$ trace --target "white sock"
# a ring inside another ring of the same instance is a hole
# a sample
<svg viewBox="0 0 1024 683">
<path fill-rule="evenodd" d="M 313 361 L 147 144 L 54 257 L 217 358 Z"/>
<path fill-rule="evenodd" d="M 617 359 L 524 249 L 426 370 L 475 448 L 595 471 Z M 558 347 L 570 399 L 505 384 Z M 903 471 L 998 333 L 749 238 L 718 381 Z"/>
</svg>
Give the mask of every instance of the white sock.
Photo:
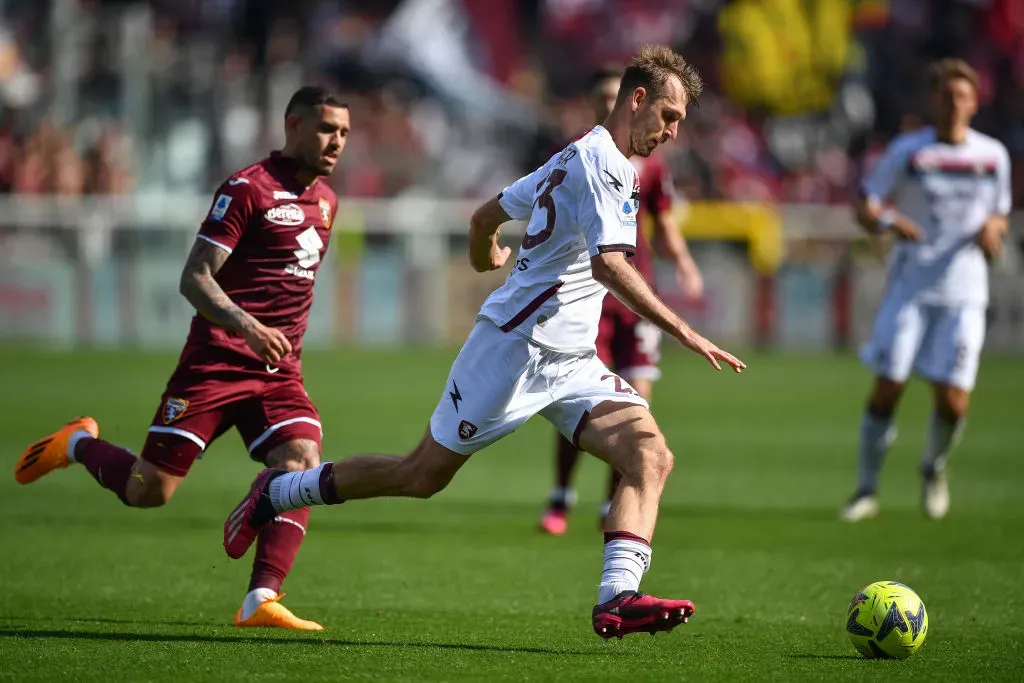
<svg viewBox="0 0 1024 683">
<path fill-rule="evenodd" d="M 310 470 L 285 473 L 272 480 L 269 487 L 269 495 L 276 512 L 298 509 L 312 505 L 319 505 L 324 504 L 321 494 L 319 480 L 323 468 L 331 463 L 325 463 Z"/>
<path fill-rule="evenodd" d="M 859 464 L 859 474 L 858 493 L 865 494 L 874 494 L 877 489 L 878 480 L 885 454 L 896 439 L 897 431 L 893 424 L 892 417 L 878 417 L 868 412 L 864 413 L 860 429 Z"/>
<path fill-rule="evenodd" d="M 257 608 L 265 602 L 276 598 L 278 593 L 268 588 L 257 588 L 250 591 L 245 598 L 242 607 L 242 620 L 250 618 Z"/>
<path fill-rule="evenodd" d="M 76 430 L 68 439 L 66 454 L 68 459 L 73 462 L 77 462 L 75 455 L 75 450 L 79 442 L 84 438 L 90 439 L 94 438 L 87 430 Z"/>
<path fill-rule="evenodd" d="M 954 423 L 949 423 L 942 419 L 937 414 L 933 412 L 929 425 L 924 453 L 921 464 L 922 470 L 927 471 L 941 472 L 945 467 L 949 456 L 953 449 L 959 442 L 965 426 L 965 420 L 961 418 Z"/>
<path fill-rule="evenodd" d="M 604 562 L 599 589 L 598 605 L 607 602 L 623 591 L 637 591 L 644 573 L 649 569 L 651 558 L 651 546 L 639 541 L 620 539 L 615 539 L 604 544 Z"/>
<path fill-rule="evenodd" d="M 552 491 L 549 500 L 552 506 L 560 505 L 566 508 L 571 508 L 575 506 L 577 501 L 577 494 L 575 490 L 571 488 L 567 488 L 556 486 Z"/>
</svg>

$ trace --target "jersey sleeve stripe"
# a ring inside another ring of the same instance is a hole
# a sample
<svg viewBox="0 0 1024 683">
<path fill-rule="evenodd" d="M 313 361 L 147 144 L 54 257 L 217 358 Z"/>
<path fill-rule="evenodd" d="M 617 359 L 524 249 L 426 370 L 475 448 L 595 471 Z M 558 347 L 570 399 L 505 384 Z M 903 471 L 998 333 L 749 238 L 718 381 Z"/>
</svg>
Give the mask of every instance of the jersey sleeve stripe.
<svg viewBox="0 0 1024 683">
<path fill-rule="evenodd" d="M 229 247 L 217 241 L 206 236 L 201 234 L 197 234 L 197 238 L 203 240 L 216 246 L 230 254 L 232 253 L 232 249 Z"/>
<path fill-rule="evenodd" d="M 516 328 L 528 318 L 544 303 L 553 296 L 554 296 L 564 283 L 560 281 L 539 294 L 539 295 L 527 304 L 523 309 L 507 322 L 500 327 L 501 331 L 508 332 Z"/>
<path fill-rule="evenodd" d="M 631 257 L 634 253 L 635 249 L 634 245 L 624 244 L 611 244 L 609 245 L 602 245 L 597 248 L 599 253 L 620 252 L 624 252 Z"/>
</svg>

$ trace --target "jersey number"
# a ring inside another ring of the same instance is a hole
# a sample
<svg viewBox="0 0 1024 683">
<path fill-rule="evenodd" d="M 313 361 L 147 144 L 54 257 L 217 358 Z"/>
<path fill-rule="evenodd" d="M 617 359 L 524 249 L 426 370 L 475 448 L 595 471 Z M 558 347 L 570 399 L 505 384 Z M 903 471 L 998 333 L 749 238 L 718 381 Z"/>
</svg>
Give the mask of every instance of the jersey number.
<svg viewBox="0 0 1024 683">
<path fill-rule="evenodd" d="M 552 235 L 556 220 L 556 209 L 555 202 L 551 194 L 554 188 L 561 184 L 565 178 L 567 173 L 565 169 L 555 169 L 543 180 L 539 183 L 536 189 L 540 190 L 546 183 L 547 186 L 541 194 L 537 197 L 536 202 L 537 207 L 545 209 L 547 213 L 545 228 L 535 234 L 525 234 L 522 243 L 522 249 L 531 249 L 543 243 Z"/>
</svg>

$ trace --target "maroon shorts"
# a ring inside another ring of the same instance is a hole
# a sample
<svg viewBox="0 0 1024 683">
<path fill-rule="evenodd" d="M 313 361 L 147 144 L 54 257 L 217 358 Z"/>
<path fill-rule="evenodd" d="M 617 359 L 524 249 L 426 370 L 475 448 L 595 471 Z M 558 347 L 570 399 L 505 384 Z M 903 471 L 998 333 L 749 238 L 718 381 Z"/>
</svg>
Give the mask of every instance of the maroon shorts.
<svg viewBox="0 0 1024 683">
<path fill-rule="evenodd" d="M 278 445 L 297 439 L 314 440 L 320 448 L 322 432 L 318 414 L 298 377 L 278 378 L 272 375 L 219 371 L 195 374 L 179 370 L 171 378 L 152 423 L 141 457 L 175 475 L 184 476 L 195 460 L 215 440 L 233 426 L 237 429 L 253 460 L 263 462 L 267 454 Z"/>
<path fill-rule="evenodd" d="M 609 302 L 612 296 L 608 294 L 601 316 L 596 344 L 598 357 L 614 372 L 627 381 L 644 380 L 655 381 L 661 377 L 658 363 L 660 359 L 660 330 L 655 326 L 627 308 L 617 300 Z"/>
</svg>

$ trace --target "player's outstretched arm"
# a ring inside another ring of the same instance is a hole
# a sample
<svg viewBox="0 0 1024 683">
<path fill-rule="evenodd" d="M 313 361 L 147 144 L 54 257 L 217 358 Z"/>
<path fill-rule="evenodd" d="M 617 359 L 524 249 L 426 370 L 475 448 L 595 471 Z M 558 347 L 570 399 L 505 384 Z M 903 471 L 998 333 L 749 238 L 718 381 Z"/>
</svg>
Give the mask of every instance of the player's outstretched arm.
<svg viewBox="0 0 1024 683">
<path fill-rule="evenodd" d="M 475 211 L 470 221 L 469 242 L 469 256 L 472 267 L 478 272 L 484 272 L 501 268 L 507 261 L 511 253 L 510 247 L 498 247 L 498 238 L 500 234 L 500 226 L 511 219 L 499 202 L 499 198 L 495 197 L 487 201 Z"/>
<path fill-rule="evenodd" d="M 591 257 L 592 275 L 630 308 L 679 341 L 683 346 L 705 357 L 716 370 L 721 370 L 720 360 L 739 372 L 746 367 L 743 362 L 718 347 L 697 333 L 657 296 L 639 273 L 627 261 L 622 252 L 604 252 Z"/>
<path fill-rule="evenodd" d="M 224 292 L 214 277 L 227 260 L 229 252 L 206 240 L 197 239 L 192 248 L 181 275 L 179 291 L 201 315 L 219 327 L 242 335 L 252 350 L 268 363 L 275 363 L 292 351 L 291 344 L 282 332 L 265 326 L 235 304 Z"/>
</svg>

